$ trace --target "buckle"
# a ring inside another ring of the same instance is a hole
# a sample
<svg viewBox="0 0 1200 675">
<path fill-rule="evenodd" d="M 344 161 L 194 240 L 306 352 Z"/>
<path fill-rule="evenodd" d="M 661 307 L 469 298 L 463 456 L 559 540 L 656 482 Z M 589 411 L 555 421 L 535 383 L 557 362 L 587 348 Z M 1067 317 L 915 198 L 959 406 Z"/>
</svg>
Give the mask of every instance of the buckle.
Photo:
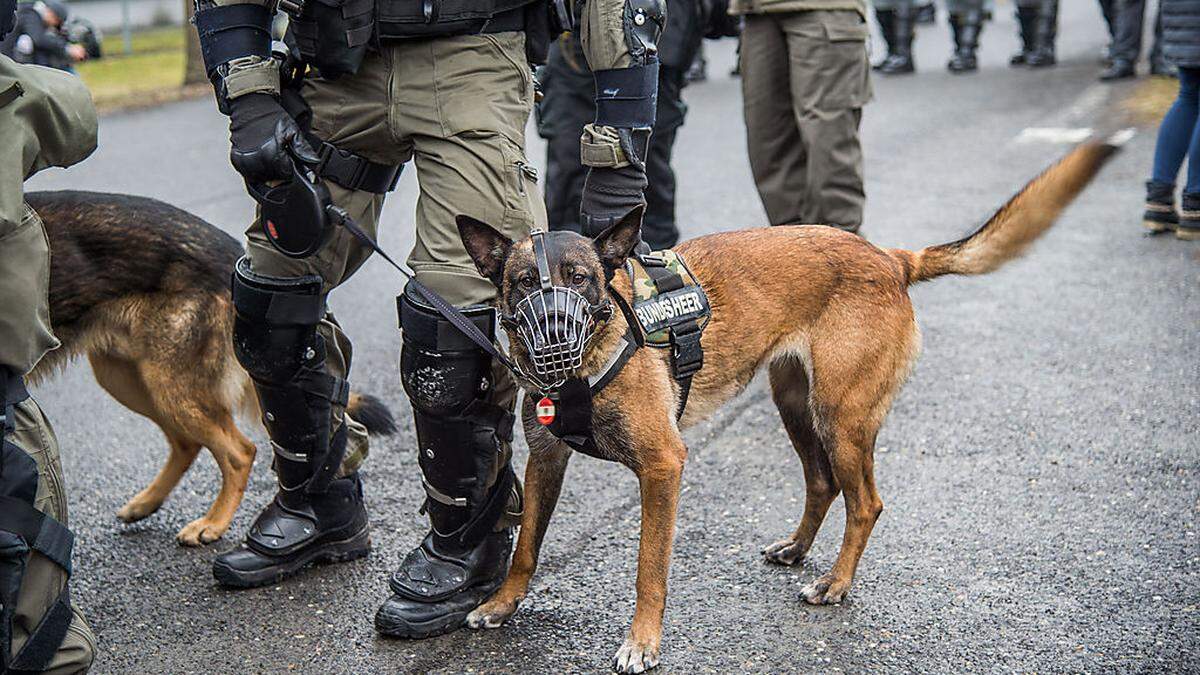
<svg viewBox="0 0 1200 675">
<path fill-rule="evenodd" d="M 367 168 L 367 162 L 353 153 L 338 148 L 328 143 L 323 143 L 319 152 L 320 161 L 317 167 L 317 174 L 349 189 L 357 189 L 364 173 Z"/>
<path fill-rule="evenodd" d="M 673 377 L 677 380 L 688 378 L 700 370 L 703 366 L 703 350 L 701 346 L 701 334 L 698 324 L 693 322 L 689 331 L 681 333 L 674 328 L 670 330 L 672 354 L 672 363 Z"/>
</svg>

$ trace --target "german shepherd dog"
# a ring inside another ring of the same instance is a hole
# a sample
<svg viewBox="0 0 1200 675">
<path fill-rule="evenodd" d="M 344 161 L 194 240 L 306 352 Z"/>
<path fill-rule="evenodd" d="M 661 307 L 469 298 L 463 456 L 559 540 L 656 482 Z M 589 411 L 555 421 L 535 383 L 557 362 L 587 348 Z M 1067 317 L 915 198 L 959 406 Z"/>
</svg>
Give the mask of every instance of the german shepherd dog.
<svg viewBox="0 0 1200 675">
<path fill-rule="evenodd" d="M 243 247 L 230 236 L 192 214 L 153 199 L 123 195 L 70 191 L 29 193 L 25 198 L 45 222 L 51 253 L 50 288 L 50 321 L 63 346 L 47 354 L 31 374 L 31 382 L 41 381 L 78 355 L 86 354 L 99 385 L 127 408 L 156 422 L 168 440 L 168 460 L 151 483 L 116 512 L 124 522 L 141 521 L 159 508 L 204 447 L 209 449 L 222 474 L 222 488 L 206 514 L 180 529 L 176 540 L 188 546 L 207 544 L 223 536 L 241 502 L 256 453 L 255 445 L 236 427 L 235 412 L 259 419 L 258 407 L 251 381 L 234 357 L 232 336 L 233 314 L 230 279 Z M 396 429 L 390 411 L 374 397 L 353 395 L 347 411 L 373 434 L 389 434 Z"/>
<path fill-rule="evenodd" d="M 658 664 L 669 562 L 681 475 L 687 451 L 679 430 L 703 419 L 744 388 L 764 364 L 767 368 L 774 401 L 804 469 L 806 504 L 797 530 L 762 551 L 768 561 L 789 566 L 804 558 L 834 498 L 843 495 L 847 517 L 843 542 L 834 568 L 802 589 L 803 599 L 812 604 L 838 603 L 845 597 L 870 534 L 883 506 L 874 481 L 872 447 L 893 399 L 917 359 L 920 339 L 907 287 L 942 275 L 981 275 L 1014 258 L 1050 226 L 1116 149 L 1111 144 L 1091 143 L 1080 146 L 1025 187 L 973 234 L 953 243 L 912 251 L 878 248 L 861 237 L 831 227 L 800 225 L 721 233 L 690 240 L 676 247 L 710 298 L 713 316 L 703 336 L 704 366 L 694 377 L 684 416 L 676 423 L 679 388 L 671 376 L 666 350 L 640 349 L 593 402 L 592 424 L 597 455 L 628 465 L 639 480 L 642 506 L 636 608 L 630 629 L 612 664 L 618 672 L 639 673 Z M 466 619 L 470 627 L 496 628 L 514 613 L 527 591 L 546 529 L 557 501 L 571 450 L 536 421 L 531 396 L 525 396 L 522 413 L 530 454 L 525 476 L 526 503 L 511 569 L 503 585 Z M 595 305 L 614 292 L 630 298 L 630 282 L 621 267 L 639 240 L 640 207 L 593 240 L 566 231 L 546 234 L 545 243 L 553 284 L 574 288 Z M 511 314 L 523 297 L 540 290 L 531 240 L 514 243 L 483 222 L 460 216 L 459 232 L 480 273 L 497 285 L 501 310 Z M 620 343 L 628 324 L 619 311 L 597 327 L 575 376 L 598 374 Z M 519 334 L 506 324 L 515 361 L 523 370 L 534 367 Z"/>
</svg>

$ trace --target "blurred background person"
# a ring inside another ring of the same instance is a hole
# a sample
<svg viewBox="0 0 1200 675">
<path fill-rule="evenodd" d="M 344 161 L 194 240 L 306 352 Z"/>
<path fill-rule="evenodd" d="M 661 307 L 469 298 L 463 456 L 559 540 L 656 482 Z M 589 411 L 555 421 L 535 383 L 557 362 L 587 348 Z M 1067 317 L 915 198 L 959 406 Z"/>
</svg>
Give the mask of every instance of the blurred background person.
<svg viewBox="0 0 1200 675">
<path fill-rule="evenodd" d="M 861 225 L 865 196 L 863 185 L 863 158 L 859 136 L 862 109 L 872 96 L 867 48 L 866 0 L 732 0 L 731 11 L 744 16 L 740 59 L 747 144 L 753 177 L 771 225 L 795 223 L 826 224 L 856 233 Z"/>
<path fill-rule="evenodd" d="M 1174 229 L 1178 238 L 1192 240 L 1200 239 L 1200 0 L 1162 0 L 1160 7 L 1163 51 L 1166 58 L 1177 67 L 1180 83 L 1178 97 L 1162 121 L 1157 138 L 1151 178 L 1146 184 L 1147 194 L 1144 223 L 1151 231 L 1158 232 Z M 1180 213 L 1176 214 L 1174 203 L 1175 181 L 1186 156 L 1188 163 Z"/>
<path fill-rule="evenodd" d="M 1010 58 L 1010 66 L 1027 66 L 1035 68 L 1052 66 L 1056 64 L 1056 54 L 1055 45 L 1057 33 L 1058 11 L 1058 0 L 1017 0 L 1015 7 L 1021 45 L 1020 50 Z"/>
<path fill-rule="evenodd" d="M 537 107 L 538 132 L 547 142 L 547 161 L 545 199 L 550 230 L 580 231 L 580 205 L 587 168 L 581 164 L 580 129 L 595 118 L 594 81 L 577 35 L 569 32 L 552 43 L 546 65 L 539 70 L 539 80 L 545 95 Z M 655 250 L 669 248 L 679 241 L 679 233 L 675 220 L 675 177 L 670 161 L 677 131 L 684 124 L 687 108 L 681 97 L 687 72 L 707 31 L 707 22 L 715 11 L 724 11 L 725 5 L 715 8 L 705 0 L 670 0 L 666 26 L 658 42 L 660 64 L 656 116 L 646 159 L 647 188 L 645 192 L 646 206 L 642 229 L 643 240 Z M 580 17 L 576 16 L 575 25 L 580 25 Z"/>
<path fill-rule="evenodd" d="M 1102 0 L 1102 5 L 1106 2 L 1111 5 L 1105 15 L 1111 17 L 1110 24 L 1113 38 L 1109 53 L 1110 62 L 1107 68 L 1100 74 L 1099 79 L 1103 81 L 1110 81 L 1136 77 L 1136 66 L 1141 53 L 1146 5 L 1146 0 Z M 1160 2 L 1156 14 L 1154 28 L 1154 40 L 1149 56 L 1150 73 L 1154 75 L 1174 76 L 1174 68 L 1164 57 L 1162 49 L 1162 11 Z"/>
<path fill-rule="evenodd" d="M 933 23 L 937 14 L 931 4 L 920 4 L 915 0 L 872 0 L 877 22 L 887 47 L 887 53 L 884 59 L 871 66 L 874 70 L 886 75 L 911 73 L 915 71 L 912 49 L 916 24 Z M 978 68 L 977 51 L 984 21 L 990 17 L 990 0 L 947 0 L 948 20 L 956 46 L 947 65 L 949 71 L 955 73 L 975 72 Z"/>
<path fill-rule="evenodd" d="M 71 18 L 68 5 L 60 0 L 40 0 L 30 3 L 18 4 L 16 28 L 0 44 L 0 52 L 18 62 L 46 66 L 72 72 L 74 64 L 100 55 L 99 33 L 87 22 Z"/>
</svg>

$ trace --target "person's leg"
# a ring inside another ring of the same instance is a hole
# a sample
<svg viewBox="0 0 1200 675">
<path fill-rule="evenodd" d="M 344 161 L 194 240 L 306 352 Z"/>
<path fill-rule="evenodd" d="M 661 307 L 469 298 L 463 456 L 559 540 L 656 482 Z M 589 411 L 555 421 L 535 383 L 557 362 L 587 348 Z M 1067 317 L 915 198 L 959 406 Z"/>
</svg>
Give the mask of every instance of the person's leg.
<svg viewBox="0 0 1200 675">
<path fill-rule="evenodd" d="M 675 174 L 671 165 L 671 159 L 677 131 L 683 124 L 688 109 L 681 96 L 684 85 L 684 73 L 678 69 L 664 65 L 660 67 L 656 120 L 646 160 L 647 183 L 646 196 L 647 205 L 642 227 L 642 238 L 654 251 L 669 248 L 677 243 L 680 235 L 675 218 Z"/>
<path fill-rule="evenodd" d="M 884 41 L 886 50 L 884 57 L 872 66 L 872 70 L 879 70 L 886 63 L 888 58 L 894 53 L 894 9 L 896 0 L 873 0 L 872 5 L 880 33 Z"/>
<path fill-rule="evenodd" d="M 1140 56 L 1143 26 L 1144 8 L 1144 0 L 1114 0 L 1114 15 L 1115 33 L 1111 52 L 1112 63 L 1100 76 L 1101 80 L 1108 81 L 1133 77 L 1136 73 L 1136 64 Z"/>
<path fill-rule="evenodd" d="M 948 70 L 953 73 L 964 73 L 973 72 L 978 69 L 976 53 L 985 18 L 984 0 L 953 0 L 948 2 L 949 18 L 956 49 L 947 64 Z"/>
<path fill-rule="evenodd" d="M 539 133 L 547 142 L 547 158 L 544 193 L 549 226 L 551 230 L 580 231 L 580 205 L 586 172 L 580 158 L 580 137 L 583 126 L 593 120 L 595 111 L 593 78 L 577 39 L 572 34 L 552 44 L 542 80 L 544 98 L 537 104 Z"/>
<path fill-rule="evenodd" d="M 371 254 L 344 228 L 337 227 L 321 249 L 306 259 L 289 258 L 273 248 L 256 221 L 247 230 L 247 255 L 237 266 L 233 292 L 236 315 L 234 334 L 238 358 L 253 379 L 274 453 L 273 467 L 280 487 L 275 499 L 262 511 L 242 545 L 215 558 L 212 573 L 223 586 L 248 587 L 273 583 L 317 560 L 350 560 L 368 553 L 367 518 L 357 471 L 367 454 L 366 428 L 344 414 L 346 385 L 351 363 L 351 343 L 327 309 L 326 295 L 349 278 Z M 381 164 L 402 164 L 411 153 L 388 135 L 386 110 L 390 66 L 383 57 L 369 55 L 356 74 L 332 81 L 308 80 L 302 93 L 312 112 L 312 133 L 320 139 Z M 326 179 L 334 203 L 345 209 L 369 235 L 374 236 L 384 196 L 346 188 Z"/>
<path fill-rule="evenodd" d="M 1041 0 L 1017 0 L 1015 8 L 1019 31 L 1020 49 L 1011 56 L 1009 62 L 1013 66 L 1025 65 L 1029 55 L 1035 48 L 1036 23 L 1038 15 L 1038 5 Z"/>
<path fill-rule="evenodd" d="M 1179 238 L 1191 240 L 1200 239 L 1200 112 L 1200 68 L 1179 68 L 1180 84 L 1180 99 L 1189 96 L 1193 123 L 1188 146 L 1188 165 L 1179 222 L 1176 233 Z"/>
<path fill-rule="evenodd" d="M 807 157 L 807 177 L 805 211 L 801 222 L 830 225 L 856 232 L 861 225 L 865 196 L 863 185 L 863 158 L 858 132 L 862 108 L 871 96 L 865 44 L 866 28 L 858 14 L 847 10 L 802 12 L 788 15 L 783 22 L 786 33 L 791 63 L 789 80 L 794 107 L 793 114 L 803 140 Z"/>
<path fill-rule="evenodd" d="M 511 467 L 511 444 L 516 385 L 511 375 L 448 322 L 410 285 L 399 300 L 402 334 L 401 379 L 413 409 L 430 530 L 422 543 L 408 553 L 389 581 L 392 594 L 376 612 L 376 631 L 392 637 L 424 638 L 461 628 L 467 614 L 498 587 L 508 569 L 512 527 L 521 513 L 520 489 Z M 421 193 L 417 205 L 415 246 L 407 261 L 420 282 L 471 316 L 485 333 L 493 332 L 497 319 L 491 304 L 497 289 L 478 273 L 460 238 L 455 218 L 464 214 L 491 225 L 513 240 L 525 238 L 532 227 L 545 228 L 546 212 L 538 192 L 536 172 L 524 157 L 525 126 L 533 104 L 534 88 L 524 49 L 524 34 L 513 32 L 443 38 L 399 45 L 394 54 L 396 96 L 391 111 L 400 135 L 412 139 Z"/>
<path fill-rule="evenodd" d="M 37 485 L 33 508 L 68 526 L 67 499 L 58 444 L 52 427 L 32 397 L 13 406 L 12 431 L 1 436 L 9 443 L 32 458 L 37 470 Z M 68 572 L 43 555 L 31 555 L 25 569 L 13 613 L 12 654 L 19 654 L 50 608 L 54 606 L 68 578 Z M 86 672 L 93 662 L 96 650 L 95 639 L 79 608 L 72 602 L 70 622 L 62 641 L 44 667 L 44 672 L 65 675 Z"/>
<path fill-rule="evenodd" d="M 791 90 L 779 84 L 791 80 L 786 38 L 775 16 L 767 15 L 751 15 L 746 18 L 741 53 L 743 103 L 749 159 L 756 186 L 770 224 L 776 225 L 802 222 L 807 197 L 806 152 L 794 115 Z"/>
<path fill-rule="evenodd" d="M 1035 26 L 1035 50 L 1027 57 L 1027 64 L 1033 68 L 1054 66 L 1056 62 L 1056 50 L 1055 46 L 1057 34 L 1059 0 L 1038 0 L 1037 10 L 1038 14 Z"/>
<path fill-rule="evenodd" d="M 1150 180 L 1146 184 L 1147 194 L 1143 223 L 1146 228 L 1155 232 L 1177 228 L 1178 218 L 1174 206 L 1175 181 L 1183 162 L 1189 154 L 1189 148 L 1200 142 L 1200 136 L 1197 131 L 1200 114 L 1200 69 L 1180 69 L 1180 89 L 1176 100 L 1162 121 L 1158 133 Z M 1200 191 L 1200 179 L 1192 180 L 1192 173 L 1200 173 L 1200 168 L 1195 161 L 1189 161 L 1188 184 L 1184 190 L 1185 194 Z M 1190 153 L 1196 153 L 1193 146 Z"/>
<path fill-rule="evenodd" d="M 915 0 L 894 0 L 891 23 L 893 40 L 891 54 L 877 70 L 882 74 L 888 75 L 897 74 L 905 74 L 915 72 L 915 64 L 912 54 L 912 45 L 914 40 L 917 11 Z"/>
</svg>

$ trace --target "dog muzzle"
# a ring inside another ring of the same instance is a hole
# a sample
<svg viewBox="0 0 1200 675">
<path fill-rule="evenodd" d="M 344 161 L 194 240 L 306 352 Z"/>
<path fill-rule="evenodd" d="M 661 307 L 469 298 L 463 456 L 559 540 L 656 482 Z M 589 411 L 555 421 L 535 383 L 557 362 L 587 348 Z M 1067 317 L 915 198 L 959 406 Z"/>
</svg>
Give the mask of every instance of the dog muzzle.
<svg viewBox="0 0 1200 675">
<path fill-rule="evenodd" d="M 544 240 L 545 232 L 535 229 L 531 234 L 541 288 L 522 299 L 514 309 L 513 314 L 502 316 L 502 322 L 509 328 L 514 329 L 522 341 L 534 370 L 530 379 L 544 390 L 558 388 L 581 366 L 584 353 L 599 324 L 611 317 L 612 309 L 608 301 L 592 305 L 581 293 L 573 289 L 552 284 Z"/>
</svg>

